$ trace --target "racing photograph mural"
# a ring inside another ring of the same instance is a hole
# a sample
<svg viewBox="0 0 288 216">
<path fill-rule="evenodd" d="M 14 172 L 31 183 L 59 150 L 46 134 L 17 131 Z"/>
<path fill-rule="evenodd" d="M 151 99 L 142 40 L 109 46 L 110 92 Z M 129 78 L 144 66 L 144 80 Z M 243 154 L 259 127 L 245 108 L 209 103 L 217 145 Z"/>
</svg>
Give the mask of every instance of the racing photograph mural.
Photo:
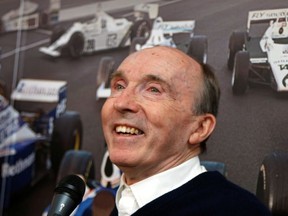
<svg viewBox="0 0 288 216">
<path fill-rule="evenodd" d="M 82 198 L 71 215 L 98 215 L 97 211 L 111 210 L 122 172 L 110 161 L 102 129 L 100 112 L 103 104 L 110 94 L 110 76 L 123 59 L 132 53 L 154 46 L 170 46 L 181 50 L 203 64 L 208 64 L 214 69 L 221 88 L 220 107 L 215 131 L 207 142 L 207 152 L 200 155 L 201 163 L 208 169 L 217 170 L 228 179 L 256 195 L 269 209 L 273 215 L 281 214 L 288 215 L 288 175 L 285 171 L 288 163 L 288 123 L 287 117 L 288 95 L 288 8 L 286 0 L 270 1 L 250 0 L 240 1 L 234 0 L 204 1 L 188 0 L 41 0 L 0 0 L 0 163 L 1 167 L 0 192 L 0 215 L 18 216 L 48 215 L 54 192 L 65 176 L 72 174 L 81 175 L 85 182 Z M 103 199 L 107 202 L 106 208 L 96 203 Z"/>
</svg>

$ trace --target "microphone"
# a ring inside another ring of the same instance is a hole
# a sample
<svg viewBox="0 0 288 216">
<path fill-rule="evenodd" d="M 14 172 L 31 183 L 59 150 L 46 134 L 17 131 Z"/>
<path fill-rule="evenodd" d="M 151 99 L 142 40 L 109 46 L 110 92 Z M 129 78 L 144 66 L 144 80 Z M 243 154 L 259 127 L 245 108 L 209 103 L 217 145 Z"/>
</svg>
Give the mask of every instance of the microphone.
<svg viewBox="0 0 288 216">
<path fill-rule="evenodd" d="M 81 177 L 77 175 L 68 175 L 63 178 L 60 181 L 57 185 L 54 191 L 54 195 L 52 201 L 51 206 L 48 213 L 48 216 L 69 216 L 73 211 L 80 203 L 82 200 L 85 190 L 85 183 Z"/>
</svg>

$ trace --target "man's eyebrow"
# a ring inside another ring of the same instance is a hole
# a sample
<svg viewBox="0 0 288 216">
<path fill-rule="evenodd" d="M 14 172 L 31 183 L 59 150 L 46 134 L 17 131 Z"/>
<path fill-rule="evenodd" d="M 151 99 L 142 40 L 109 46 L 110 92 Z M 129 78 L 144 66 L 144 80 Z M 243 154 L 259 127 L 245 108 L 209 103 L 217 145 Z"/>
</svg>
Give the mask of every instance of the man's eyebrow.
<svg viewBox="0 0 288 216">
<path fill-rule="evenodd" d="M 111 78 L 112 81 L 114 79 L 117 78 L 125 77 L 122 71 L 117 70 L 112 73 L 110 78 Z"/>
<path fill-rule="evenodd" d="M 164 79 L 160 76 L 152 74 L 149 74 L 145 76 L 144 79 L 144 80 L 148 82 L 150 81 L 154 81 L 162 85 L 167 91 L 168 92 L 172 93 L 173 92 L 173 88 L 171 83 L 170 83 L 166 80 Z"/>
<path fill-rule="evenodd" d="M 154 81 L 165 84 L 165 85 L 170 86 L 169 83 L 159 76 L 153 74 L 149 74 L 145 76 L 144 79 L 145 80 L 150 81 Z"/>
<path fill-rule="evenodd" d="M 159 76 L 157 75 L 152 74 L 148 74 L 144 76 L 142 80 L 146 82 L 153 81 L 163 84 L 165 87 L 166 85 L 167 90 L 171 92 L 172 92 L 172 88 L 171 84 Z M 125 75 L 122 70 L 118 70 L 114 71 L 111 75 L 111 80 L 115 79 L 116 78 L 124 78 L 124 80 L 126 76 Z"/>
<path fill-rule="evenodd" d="M 162 83 L 168 86 L 169 86 L 169 83 L 163 79 L 159 76 L 152 74 L 147 74 L 143 79 L 143 80 L 148 81 L 156 81 L 160 83 Z M 124 78 L 126 77 L 124 73 L 120 70 L 118 70 L 114 71 L 111 75 L 111 79 L 118 78 Z"/>
</svg>

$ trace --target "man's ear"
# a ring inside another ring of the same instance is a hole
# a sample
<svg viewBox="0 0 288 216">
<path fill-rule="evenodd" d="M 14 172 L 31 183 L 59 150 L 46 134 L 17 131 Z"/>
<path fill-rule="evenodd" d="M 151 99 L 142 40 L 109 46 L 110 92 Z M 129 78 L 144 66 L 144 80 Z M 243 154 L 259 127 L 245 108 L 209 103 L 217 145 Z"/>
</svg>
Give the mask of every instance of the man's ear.
<svg viewBox="0 0 288 216">
<path fill-rule="evenodd" d="M 208 113 L 200 116 L 197 116 L 196 121 L 195 123 L 194 121 L 194 128 L 190 135 L 189 139 L 189 143 L 192 144 L 198 144 L 208 138 L 213 131 L 216 125 L 216 119 L 214 115 Z M 196 123 L 196 127 L 195 129 L 195 125 Z"/>
</svg>

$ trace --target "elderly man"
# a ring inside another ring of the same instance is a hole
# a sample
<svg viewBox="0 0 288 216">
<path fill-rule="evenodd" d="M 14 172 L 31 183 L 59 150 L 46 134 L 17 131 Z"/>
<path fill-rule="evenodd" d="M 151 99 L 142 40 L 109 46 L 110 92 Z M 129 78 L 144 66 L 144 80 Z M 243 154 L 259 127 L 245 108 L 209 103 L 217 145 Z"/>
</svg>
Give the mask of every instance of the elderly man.
<svg viewBox="0 0 288 216">
<path fill-rule="evenodd" d="M 113 74 L 111 82 L 111 95 L 103 105 L 102 114 L 102 121 L 104 134 L 107 144 L 111 161 L 119 167 L 123 173 L 120 186 L 116 198 L 116 206 L 111 215 L 178 215 L 203 215 L 207 216 L 224 215 L 254 215 L 270 215 L 269 211 L 249 192 L 228 181 L 218 172 L 208 172 L 200 164 L 198 155 L 205 150 L 205 142 L 211 134 L 215 127 L 220 93 L 219 87 L 214 75 L 208 66 L 200 64 L 179 50 L 162 46 L 145 49 L 130 55 L 124 60 Z"/>
</svg>

